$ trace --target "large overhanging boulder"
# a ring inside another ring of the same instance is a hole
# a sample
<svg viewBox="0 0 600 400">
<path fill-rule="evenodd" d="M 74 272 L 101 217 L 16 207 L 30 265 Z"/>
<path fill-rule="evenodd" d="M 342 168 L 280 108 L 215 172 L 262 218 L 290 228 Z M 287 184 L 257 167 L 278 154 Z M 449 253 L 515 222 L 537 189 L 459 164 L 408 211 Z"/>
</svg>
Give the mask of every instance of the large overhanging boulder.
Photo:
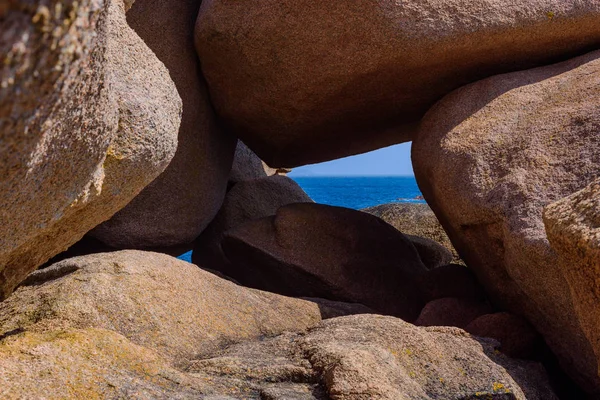
<svg viewBox="0 0 600 400">
<path fill-rule="evenodd" d="M 411 140 L 415 125 L 434 103 L 453 89 L 488 76 L 545 64 L 592 49 L 600 44 L 600 0 L 413 0 L 409 1 L 269 0 L 206 0 L 202 3 L 196 28 L 196 46 L 215 106 L 221 117 L 251 149 L 270 165 L 289 167 L 333 159 Z"/>
</svg>

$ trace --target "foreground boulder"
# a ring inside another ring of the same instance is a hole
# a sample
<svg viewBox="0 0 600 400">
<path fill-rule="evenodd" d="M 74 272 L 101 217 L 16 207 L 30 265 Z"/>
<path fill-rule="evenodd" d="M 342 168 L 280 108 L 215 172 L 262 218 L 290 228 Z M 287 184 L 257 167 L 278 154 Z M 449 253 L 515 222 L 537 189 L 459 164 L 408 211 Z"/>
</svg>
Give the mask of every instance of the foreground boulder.
<svg viewBox="0 0 600 400">
<path fill-rule="evenodd" d="M 570 287 L 575 309 L 576 317 L 593 349 L 596 359 L 600 364 L 600 333 L 598 329 L 600 322 L 600 308 L 598 302 L 600 293 L 600 179 L 596 179 L 581 191 L 547 206 L 544 215 L 544 220 L 547 234 L 553 249 L 558 253 L 560 267 Z M 600 155 L 597 154 L 596 162 L 600 162 Z M 600 136 L 600 131 L 595 134 Z"/>
<path fill-rule="evenodd" d="M 162 254 L 134 251 L 123 251 L 73 258 L 35 272 L 13 295 L 0 304 L 0 382 L 5 398 L 112 398 L 122 396 L 129 398 L 191 398 L 213 390 L 210 382 L 202 382 L 176 368 L 187 363 L 189 359 L 213 352 L 224 346 L 244 340 L 276 335 L 285 331 L 300 332 L 321 322 L 317 304 L 241 287 L 199 269 L 193 265 Z"/>
<path fill-rule="evenodd" d="M 366 2 L 314 1 L 241 1 L 207 0 L 202 3 L 196 28 L 196 46 L 215 106 L 223 120 L 268 164 L 289 167 L 333 159 L 411 140 L 414 126 L 434 102 L 458 87 L 488 76 L 545 64 L 592 49 L 600 44 L 600 5 L 599 1 L 563 0 L 496 0 L 464 1 L 422 0 L 406 2 L 379 0 Z"/>
<path fill-rule="evenodd" d="M 275 175 L 258 179 L 239 182 L 233 186 L 227 195 L 220 211 L 208 227 L 195 242 L 192 261 L 203 268 L 208 268 L 219 271 L 229 276 L 235 277 L 237 275 L 224 255 L 220 245 L 226 231 L 249 221 L 274 215 L 280 207 L 294 203 L 313 202 L 310 198 L 295 181 L 287 177 Z"/>
<path fill-rule="evenodd" d="M 558 399 L 549 387 L 544 370 L 539 364 L 513 361 L 493 353 L 493 342 L 484 340 L 477 342 L 457 328 L 419 328 L 396 318 L 366 315 L 331 319 L 306 334 L 286 334 L 261 342 L 248 342 L 233 346 L 216 356 L 192 362 L 189 371 L 206 380 L 214 380 L 232 389 L 233 398 L 304 399 L 336 400 L 351 399 L 421 400 L 506 399 L 550 400 Z"/>
<path fill-rule="evenodd" d="M 288 298 L 241 287 L 202 270 L 191 264 L 163 254 L 137 251 L 122 251 L 84 256 L 62 261 L 46 269 L 34 272 L 13 295 L 0 304 L 0 338 L 11 332 L 23 331 L 45 335 L 52 331 L 70 328 L 112 330 L 138 345 L 147 347 L 174 362 L 182 361 L 197 354 L 215 349 L 224 344 L 264 336 L 272 336 L 285 331 L 300 331 L 318 324 L 321 320 L 318 306 L 311 302 Z"/>
<path fill-rule="evenodd" d="M 208 96 L 193 43 L 194 25 L 201 0 L 137 0 L 127 15 L 127 21 L 166 66 L 183 101 L 183 112 L 178 137 L 179 143 L 176 154 L 166 170 L 121 211 L 92 232 L 93 236 L 115 248 L 135 248 L 142 249 L 168 247 L 191 243 L 216 215 L 223 200 L 234 151 L 235 139 L 218 127 Z"/>
<path fill-rule="evenodd" d="M 165 67 L 126 23 L 124 5 L 120 0 L 69 2 L 54 0 L 36 6 L 30 2 L 12 1 L 1 6 L 2 30 L 0 41 L 1 84 L 0 89 L 0 280 L 0 299 L 5 297 L 35 268 L 80 239 L 84 234 L 122 208 L 165 169 L 175 152 L 181 111 L 181 101 Z"/>
<path fill-rule="evenodd" d="M 222 244 L 223 251 L 231 263 L 231 276 L 242 284 L 291 296 L 316 297 L 363 304 L 377 311 L 398 316 L 410 321 L 415 319 L 424 303 L 414 280 L 426 270 L 413 246 L 408 239 L 394 228 L 376 217 L 354 210 L 317 204 L 303 203 L 280 207 L 275 216 L 248 222 L 226 232 Z"/>
<path fill-rule="evenodd" d="M 525 316 L 544 337 L 548 344 L 559 357 L 564 368 L 588 391 L 600 394 L 597 359 L 590 341 L 585 334 L 585 324 L 577 318 L 578 300 L 573 296 L 558 257 L 547 240 L 542 215 L 544 207 L 585 187 L 600 174 L 600 52 L 594 52 L 570 61 L 542 68 L 493 77 L 460 89 L 438 103 L 424 119 L 418 138 L 413 144 L 413 163 L 418 183 L 425 197 L 469 267 L 475 271 L 490 297 L 500 308 Z"/>
<path fill-rule="evenodd" d="M 460 257 L 454 248 L 451 242 L 436 216 L 427 204 L 403 203 L 390 203 L 367 208 L 361 211 L 377 216 L 411 238 L 413 242 L 419 244 L 419 239 L 413 239 L 413 237 L 419 237 L 431 240 L 444 247 L 447 251 L 438 248 L 426 253 L 432 254 L 432 261 L 437 264 L 435 267 L 453 262 L 461 262 Z"/>
<path fill-rule="evenodd" d="M 43 333 L 32 331 L 14 333 L 0 340 L 0 382 L 5 396 L 35 398 L 158 398 L 181 399 L 199 398 L 216 399 L 349 399 L 452 399 L 483 398 L 545 400 L 556 400 L 543 370 L 538 364 L 508 359 L 493 352 L 493 342 L 474 340 L 462 331 L 452 328 L 418 328 L 398 319 L 373 316 L 355 316 L 329 320 L 307 334 L 290 332 L 275 337 L 229 344 L 221 349 L 204 353 L 176 365 L 149 347 L 139 345 L 113 330 L 90 328 L 71 328 L 55 327 Z"/>
</svg>

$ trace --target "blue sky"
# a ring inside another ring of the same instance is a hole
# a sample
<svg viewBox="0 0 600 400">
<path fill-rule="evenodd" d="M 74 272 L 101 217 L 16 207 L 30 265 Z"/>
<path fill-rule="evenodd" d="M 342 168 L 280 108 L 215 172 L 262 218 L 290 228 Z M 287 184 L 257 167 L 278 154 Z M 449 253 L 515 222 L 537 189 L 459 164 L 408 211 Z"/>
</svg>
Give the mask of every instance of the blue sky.
<svg viewBox="0 0 600 400">
<path fill-rule="evenodd" d="M 403 144 L 392 146 L 367 153 L 318 164 L 314 164 L 296 168 L 295 167 L 290 175 L 291 177 L 314 176 L 409 176 L 414 175 L 412 168 L 410 157 L 410 143 L 403 143 Z"/>
</svg>

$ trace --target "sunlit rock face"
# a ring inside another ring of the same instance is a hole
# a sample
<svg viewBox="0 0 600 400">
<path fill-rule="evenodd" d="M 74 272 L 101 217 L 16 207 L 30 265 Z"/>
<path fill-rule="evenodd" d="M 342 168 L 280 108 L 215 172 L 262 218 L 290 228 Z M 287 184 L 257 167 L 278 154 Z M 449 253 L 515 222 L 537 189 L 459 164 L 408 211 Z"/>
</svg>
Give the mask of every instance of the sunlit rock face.
<svg viewBox="0 0 600 400">
<path fill-rule="evenodd" d="M 556 65 L 496 76 L 461 88 L 439 102 L 425 117 L 413 146 L 412 158 L 418 183 L 426 199 L 440 220 L 460 255 L 477 274 L 488 293 L 500 307 L 525 316 L 531 321 L 560 359 L 564 368 L 589 392 L 600 393 L 597 359 L 593 351 L 593 344 L 585 334 L 584 325 L 577 318 L 578 301 L 573 296 L 557 253 L 550 247 L 542 216 L 544 207 L 582 189 L 600 175 L 600 52 L 593 52 Z"/>
<path fill-rule="evenodd" d="M 94 1 L 12 1 L 0 7 L 2 30 L 0 38 L 0 155 L 0 299 L 6 296 L 34 269 L 81 238 L 84 234 L 122 208 L 165 169 L 175 152 L 181 113 L 181 101 L 165 67 L 126 23 L 124 5 L 120 0 Z"/>
</svg>

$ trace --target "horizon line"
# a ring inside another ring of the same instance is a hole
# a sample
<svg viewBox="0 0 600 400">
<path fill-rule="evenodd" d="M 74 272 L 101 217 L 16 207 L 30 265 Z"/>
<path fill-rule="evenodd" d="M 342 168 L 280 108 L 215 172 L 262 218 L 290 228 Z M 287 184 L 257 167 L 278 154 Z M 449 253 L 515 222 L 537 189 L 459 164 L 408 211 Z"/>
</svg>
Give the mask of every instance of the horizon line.
<svg viewBox="0 0 600 400">
<path fill-rule="evenodd" d="M 353 174 L 349 175 L 322 175 L 318 174 L 296 175 L 292 173 L 286 175 L 291 178 L 334 178 L 357 177 L 414 177 L 414 174 L 394 175 L 380 175 L 376 174 L 356 175 Z"/>
</svg>

